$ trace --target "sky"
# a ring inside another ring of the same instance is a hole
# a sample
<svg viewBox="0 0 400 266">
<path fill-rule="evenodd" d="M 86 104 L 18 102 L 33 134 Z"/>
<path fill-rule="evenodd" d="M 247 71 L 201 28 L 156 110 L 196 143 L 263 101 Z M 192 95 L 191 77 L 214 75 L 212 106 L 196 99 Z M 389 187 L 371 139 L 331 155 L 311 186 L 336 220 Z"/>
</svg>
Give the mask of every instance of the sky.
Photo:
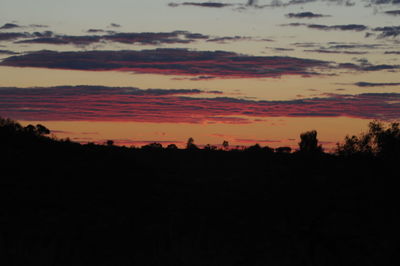
<svg viewBox="0 0 400 266">
<path fill-rule="evenodd" d="M 57 138 L 66 138 L 83 143 L 91 142 L 102 143 L 110 139 L 119 145 L 138 146 L 157 141 L 164 145 L 172 143 L 184 148 L 187 138 L 192 137 L 198 145 L 219 145 L 226 139 L 232 147 L 258 144 L 272 147 L 289 146 L 296 149 L 300 132 L 317 129 L 319 140 L 327 150 L 331 149 L 347 135 L 358 134 L 366 130 L 369 122 L 375 120 L 390 122 L 400 120 L 400 0 L 252 0 L 246 1 L 102 0 L 1 0 L 0 5 L 0 116 L 15 119 L 24 124 L 45 124 Z"/>
</svg>

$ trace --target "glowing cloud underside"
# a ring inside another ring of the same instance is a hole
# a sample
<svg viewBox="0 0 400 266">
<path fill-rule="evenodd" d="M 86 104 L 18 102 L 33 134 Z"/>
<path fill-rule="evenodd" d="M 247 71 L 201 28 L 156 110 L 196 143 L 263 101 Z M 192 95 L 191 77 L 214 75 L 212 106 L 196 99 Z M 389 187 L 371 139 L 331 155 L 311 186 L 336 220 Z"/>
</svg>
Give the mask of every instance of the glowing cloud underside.
<svg viewBox="0 0 400 266">
<path fill-rule="evenodd" d="M 135 88 L 122 88 L 87 86 L 80 86 L 74 87 L 65 86 L 61 87 L 33 88 L 0 88 L 0 115 L 22 120 L 65 121 L 125 121 L 148 122 L 195 123 L 213 122 L 228 123 L 251 123 L 255 118 L 266 117 L 332 117 L 343 116 L 370 119 L 382 119 L 387 120 L 400 118 L 400 93 L 374 93 L 354 95 L 341 95 L 333 94 L 323 98 L 311 98 L 298 100 L 276 101 L 255 101 L 223 97 L 205 98 L 196 98 L 189 95 L 201 95 L 204 91 L 194 90 L 142 90 Z"/>
</svg>

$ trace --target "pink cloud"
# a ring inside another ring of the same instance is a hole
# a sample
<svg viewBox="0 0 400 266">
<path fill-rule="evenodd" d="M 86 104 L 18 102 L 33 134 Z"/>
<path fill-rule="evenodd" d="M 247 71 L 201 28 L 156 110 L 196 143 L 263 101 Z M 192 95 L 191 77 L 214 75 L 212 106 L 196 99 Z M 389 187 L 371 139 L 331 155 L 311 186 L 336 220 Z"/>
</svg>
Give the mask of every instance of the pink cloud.
<svg viewBox="0 0 400 266">
<path fill-rule="evenodd" d="M 186 123 L 229 123 L 236 124 L 251 123 L 256 119 L 268 117 L 336 117 L 341 116 L 371 119 L 380 119 L 387 120 L 400 118 L 400 93 L 375 93 L 352 95 L 329 94 L 325 97 L 288 100 L 284 101 L 262 101 L 248 100 L 224 97 L 206 98 L 197 98 L 185 96 L 185 92 L 192 96 L 192 91 L 178 90 L 142 90 L 138 89 L 86 86 L 66 87 L 34 88 L 0 88 L 0 116 L 23 120 L 62 121 L 120 121 Z M 203 93 L 197 91 L 197 95 Z"/>
</svg>

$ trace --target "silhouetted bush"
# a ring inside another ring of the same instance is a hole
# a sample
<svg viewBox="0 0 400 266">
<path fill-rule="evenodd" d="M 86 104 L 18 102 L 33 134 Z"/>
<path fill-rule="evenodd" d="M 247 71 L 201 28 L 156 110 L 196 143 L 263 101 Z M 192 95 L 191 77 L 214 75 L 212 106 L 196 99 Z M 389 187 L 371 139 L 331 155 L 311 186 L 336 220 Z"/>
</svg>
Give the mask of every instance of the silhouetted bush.
<svg viewBox="0 0 400 266">
<path fill-rule="evenodd" d="M 37 124 L 36 127 L 36 131 L 38 135 L 47 135 L 51 133 L 49 129 L 44 126 L 40 124 Z"/>
<path fill-rule="evenodd" d="M 114 141 L 112 140 L 107 140 L 105 144 L 108 146 L 114 146 Z"/>
<path fill-rule="evenodd" d="M 177 150 L 178 148 L 176 144 L 170 144 L 165 148 L 168 150 Z"/>
<path fill-rule="evenodd" d="M 246 148 L 245 147 L 245 151 L 252 152 L 258 152 L 262 151 L 262 147 L 257 143 L 253 145 Z"/>
<path fill-rule="evenodd" d="M 207 151 L 213 151 L 217 150 L 217 146 L 209 144 L 206 144 L 203 149 Z"/>
<path fill-rule="evenodd" d="M 148 144 L 141 147 L 144 150 L 162 150 L 163 148 L 162 144 L 155 142 Z"/>
<path fill-rule="evenodd" d="M 284 153 L 288 154 L 292 152 L 290 151 L 293 150 L 289 147 L 279 147 L 275 149 L 275 152 L 278 153 Z"/>
</svg>

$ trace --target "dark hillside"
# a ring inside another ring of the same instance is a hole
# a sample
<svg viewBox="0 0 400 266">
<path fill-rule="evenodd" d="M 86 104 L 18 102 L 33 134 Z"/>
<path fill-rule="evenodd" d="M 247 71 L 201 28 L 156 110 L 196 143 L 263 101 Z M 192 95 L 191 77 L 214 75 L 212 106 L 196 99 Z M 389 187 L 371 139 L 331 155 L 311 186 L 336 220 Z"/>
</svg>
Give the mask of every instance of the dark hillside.
<svg viewBox="0 0 400 266">
<path fill-rule="evenodd" d="M 90 144 L 86 145 L 48 138 L 45 130 L 37 126 L 29 130 L 3 121 L 0 132 L 1 173 L 0 184 L 0 265 L 111 265 L 191 265 L 313 265 L 318 266 L 333 265 L 395 265 L 395 216 L 399 209 L 394 204 L 398 174 L 398 158 L 367 155 L 339 156 L 321 153 L 272 153 L 264 150 L 232 151 L 195 149 L 138 149 Z"/>
</svg>

